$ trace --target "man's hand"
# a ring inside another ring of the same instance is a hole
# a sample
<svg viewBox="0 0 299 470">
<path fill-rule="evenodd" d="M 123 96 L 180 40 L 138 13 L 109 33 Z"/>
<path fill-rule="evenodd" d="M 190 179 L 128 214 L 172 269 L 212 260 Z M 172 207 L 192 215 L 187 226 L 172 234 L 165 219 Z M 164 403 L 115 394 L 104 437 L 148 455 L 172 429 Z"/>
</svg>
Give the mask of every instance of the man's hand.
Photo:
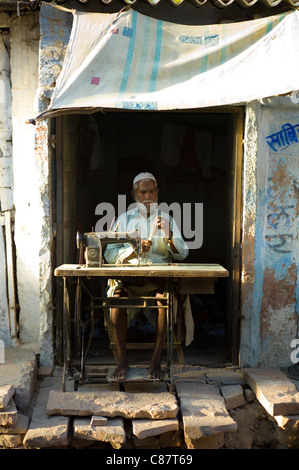
<svg viewBox="0 0 299 470">
<path fill-rule="evenodd" d="M 141 242 L 141 252 L 144 253 L 148 252 L 151 246 L 152 246 L 152 242 L 150 240 L 142 239 Z"/>
<path fill-rule="evenodd" d="M 162 230 L 164 233 L 166 238 L 172 238 L 172 233 L 170 229 L 170 225 L 169 220 L 168 220 L 164 218 L 159 217 L 158 220 L 157 224 L 157 228 Z"/>
<path fill-rule="evenodd" d="M 158 218 L 157 227 L 160 229 L 164 232 L 165 236 L 169 241 L 168 242 L 170 248 L 173 253 L 178 253 L 178 251 L 173 242 L 173 238 L 172 240 L 173 235 L 172 230 L 171 232 L 169 220 L 160 217 Z"/>
</svg>

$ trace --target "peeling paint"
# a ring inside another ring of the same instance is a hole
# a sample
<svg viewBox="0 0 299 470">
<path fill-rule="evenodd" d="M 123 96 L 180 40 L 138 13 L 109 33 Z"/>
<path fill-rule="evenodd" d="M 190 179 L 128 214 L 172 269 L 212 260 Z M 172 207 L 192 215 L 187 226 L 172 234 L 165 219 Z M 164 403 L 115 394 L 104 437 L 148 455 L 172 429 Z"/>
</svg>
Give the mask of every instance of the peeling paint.
<svg viewBox="0 0 299 470">
<path fill-rule="evenodd" d="M 252 143 L 245 147 L 244 181 L 250 180 L 251 188 L 256 188 L 256 204 L 255 217 L 253 221 L 254 211 L 244 208 L 244 238 L 243 247 L 247 254 L 244 258 L 242 294 L 243 301 L 242 312 L 243 319 L 241 337 L 241 364 L 248 364 L 252 366 L 282 366 L 290 363 L 290 344 L 293 339 L 298 337 L 298 312 L 299 302 L 298 257 L 299 172 L 299 144 L 297 143 L 275 153 L 268 148 L 265 136 L 275 132 L 286 122 L 297 122 L 298 114 L 292 109 L 287 109 L 288 99 L 285 99 L 285 108 L 275 106 L 270 107 L 258 106 L 255 102 L 251 110 L 251 118 L 254 123 L 248 123 L 249 139 L 257 139 L 255 148 Z M 252 224 L 255 228 L 254 253 L 252 253 Z M 256 172 L 253 176 L 252 162 L 256 162 Z M 253 288 L 249 289 L 247 284 L 254 279 Z M 256 131 L 257 127 L 259 129 L 258 138 Z"/>
<path fill-rule="evenodd" d="M 261 309 L 261 333 L 262 337 L 268 335 L 274 335 L 276 336 L 280 334 L 285 335 L 288 330 L 291 334 L 291 338 L 294 338 L 297 331 L 297 317 L 295 309 L 296 293 L 297 267 L 295 262 L 287 270 L 287 275 L 282 279 L 276 277 L 276 272 L 274 268 L 266 268 L 264 273 L 263 294 Z"/>
</svg>

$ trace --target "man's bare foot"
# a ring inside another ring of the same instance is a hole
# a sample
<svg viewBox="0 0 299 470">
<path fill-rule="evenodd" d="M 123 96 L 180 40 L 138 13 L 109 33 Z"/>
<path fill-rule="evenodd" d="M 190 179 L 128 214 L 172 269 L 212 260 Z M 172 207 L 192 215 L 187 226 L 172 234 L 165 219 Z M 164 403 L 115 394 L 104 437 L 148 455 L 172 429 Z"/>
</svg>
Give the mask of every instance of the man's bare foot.
<svg viewBox="0 0 299 470">
<path fill-rule="evenodd" d="M 126 379 L 129 368 L 128 360 L 126 359 L 121 359 L 119 362 L 119 363 L 112 375 L 112 379 L 120 381 Z"/>
<path fill-rule="evenodd" d="M 150 363 L 148 374 L 148 378 L 160 381 L 163 379 L 164 375 L 163 371 L 162 371 L 160 363 Z"/>
</svg>

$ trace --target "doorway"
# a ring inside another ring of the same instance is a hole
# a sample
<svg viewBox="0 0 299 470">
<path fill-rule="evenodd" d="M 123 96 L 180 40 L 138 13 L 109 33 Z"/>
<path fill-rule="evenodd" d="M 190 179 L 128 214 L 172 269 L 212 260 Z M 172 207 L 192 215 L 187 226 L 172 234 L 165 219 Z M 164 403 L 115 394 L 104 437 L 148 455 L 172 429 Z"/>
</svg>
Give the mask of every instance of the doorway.
<svg viewBox="0 0 299 470">
<path fill-rule="evenodd" d="M 131 193 L 133 179 L 140 171 L 149 171 L 157 177 L 159 188 L 159 202 L 184 204 L 189 203 L 193 208 L 197 202 L 203 204 L 203 244 L 195 249 L 191 249 L 185 262 L 196 263 L 219 263 L 229 271 L 230 277 L 217 281 L 215 295 L 191 295 L 190 299 L 195 328 L 195 338 L 191 345 L 184 348 L 185 362 L 200 365 L 238 365 L 239 337 L 239 296 L 241 241 L 243 107 L 189 112 L 166 112 L 112 111 L 92 114 L 66 115 L 55 119 L 56 151 L 53 172 L 55 179 L 55 203 L 56 245 L 54 251 L 55 265 L 78 262 L 78 254 L 76 246 L 76 231 L 84 233 L 93 231 L 99 218 L 95 211 L 98 204 L 105 202 L 117 207 L 119 195 L 126 195 L 127 207 L 132 202 Z M 57 313 L 55 321 L 56 355 L 58 362 L 61 355 L 61 335 L 62 287 L 59 280 L 55 280 Z M 108 339 L 99 313 L 94 342 L 106 345 Z M 194 227 L 194 213 L 192 222 Z"/>
</svg>

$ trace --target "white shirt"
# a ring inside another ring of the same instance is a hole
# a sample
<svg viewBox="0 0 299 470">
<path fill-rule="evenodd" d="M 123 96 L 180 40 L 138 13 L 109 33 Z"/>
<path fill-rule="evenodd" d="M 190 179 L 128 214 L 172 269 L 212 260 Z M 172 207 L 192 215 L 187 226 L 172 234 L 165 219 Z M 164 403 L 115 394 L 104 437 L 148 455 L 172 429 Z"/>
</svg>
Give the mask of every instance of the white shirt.
<svg viewBox="0 0 299 470">
<path fill-rule="evenodd" d="M 160 210 L 159 215 L 163 218 L 169 220 L 171 230 L 173 234 L 172 241 L 178 253 L 174 253 L 168 243 L 168 239 L 162 230 L 158 229 L 154 234 L 152 240 L 152 245 L 149 251 L 141 254 L 141 264 L 162 263 L 168 263 L 174 260 L 184 260 L 187 256 L 189 252 L 188 247 L 183 239 L 175 221 L 170 215 Z M 148 218 L 145 218 L 136 207 L 120 215 L 118 219 L 118 225 L 117 232 L 137 230 L 140 226 L 140 234 L 142 239 L 149 239 L 152 228 L 158 214 L 156 209 Z M 115 264 L 122 263 L 133 251 L 133 247 L 128 243 L 122 244 L 108 244 L 104 255 L 108 264 Z M 137 257 L 126 261 L 132 264 L 137 264 Z"/>
</svg>

